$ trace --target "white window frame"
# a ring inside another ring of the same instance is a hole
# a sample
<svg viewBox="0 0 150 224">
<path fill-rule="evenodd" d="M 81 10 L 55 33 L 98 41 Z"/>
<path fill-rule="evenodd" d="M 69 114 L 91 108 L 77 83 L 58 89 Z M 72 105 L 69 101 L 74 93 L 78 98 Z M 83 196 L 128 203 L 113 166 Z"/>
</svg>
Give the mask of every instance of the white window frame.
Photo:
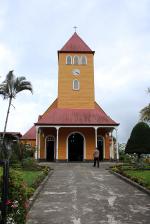
<svg viewBox="0 0 150 224">
<path fill-rule="evenodd" d="M 66 64 L 68 65 L 72 65 L 72 56 L 68 55 L 66 56 Z M 69 63 L 71 64 L 67 63 L 68 61 L 67 60 L 69 56 L 71 59 L 71 63 Z"/>
<path fill-rule="evenodd" d="M 87 65 L 87 57 L 84 55 L 82 55 L 80 61 L 81 64 L 83 65 Z M 82 63 L 82 59 L 85 58 L 85 63 Z"/>
<path fill-rule="evenodd" d="M 80 60 L 79 56 L 75 55 L 73 58 L 73 64 L 75 65 L 79 65 L 80 64 Z M 74 63 L 76 56 L 78 59 L 78 64 L 76 64 Z"/>
<path fill-rule="evenodd" d="M 78 91 L 80 90 L 80 84 L 79 80 L 75 79 L 73 81 L 73 87 L 72 85 L 73 90 Z M 76 89 L 74 84 L 77 80 L 78 84 L 78 89 L 77 87 Z"/>
</svg>

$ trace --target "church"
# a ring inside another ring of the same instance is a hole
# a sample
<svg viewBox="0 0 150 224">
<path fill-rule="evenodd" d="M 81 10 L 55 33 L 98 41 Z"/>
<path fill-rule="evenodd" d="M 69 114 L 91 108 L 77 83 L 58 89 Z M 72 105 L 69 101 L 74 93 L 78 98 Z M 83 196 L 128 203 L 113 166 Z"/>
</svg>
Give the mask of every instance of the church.
<svg viewBox="0 0 150 224">
<path fill-rule="evenodd" d="M 119 159 L 117 136 L 117 127 L 119 124 L 112 120 L 95 101 L 94 84 L 94 51 L 81 39 L 79 35 L 75 32 L 62 48 L 58 52 L 58 96 L 55 100 L 42 115 L 39 115 L 38 120 L 22 137 L 22 142 L 36 147 L 35 158 L 39 160 L 52 161 L 56 162 L 59 161 L 73 162 L 78 161 L 82 162 L 93 160 L 93 154 L 95 147 L 98 147 L 100 154 L 100 160 L 108 160 Z"/>
</svg>

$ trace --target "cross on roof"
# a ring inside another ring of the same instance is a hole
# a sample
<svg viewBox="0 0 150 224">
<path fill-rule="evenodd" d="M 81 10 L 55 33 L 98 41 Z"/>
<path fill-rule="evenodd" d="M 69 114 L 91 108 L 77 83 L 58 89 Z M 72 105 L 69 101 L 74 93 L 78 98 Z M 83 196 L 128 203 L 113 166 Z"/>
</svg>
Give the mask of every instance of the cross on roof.
<svg viewBox="0 0 150 224">
<path fill-rule="evenodd" d="M 75 30 L 76 33 L 76 29 L 79 27 L 75 26 L 73 27 Z"/>
</svg>

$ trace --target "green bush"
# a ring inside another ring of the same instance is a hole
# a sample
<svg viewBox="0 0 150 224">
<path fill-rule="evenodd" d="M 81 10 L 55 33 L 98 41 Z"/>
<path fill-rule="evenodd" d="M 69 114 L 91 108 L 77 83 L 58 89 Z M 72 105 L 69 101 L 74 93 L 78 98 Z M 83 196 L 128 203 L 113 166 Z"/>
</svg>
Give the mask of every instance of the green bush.
<svg viewBox="0 0 150 224">
<path fill-rule="evenodd" d="M 22 161 L 27 158 L 33 158 L 34 152 L 35 152 L 35 148 L 31 147 L 30 145 L 26 145 L 21 143 L 17 143 L 13 144 L 11 156 L 10 160 L 11 164 L 15 164 L 18 163 L 22 164 Z"/>
<path fill-rule="evenodd" d="M 22 160 L 22 165 L 23 169 L 28 170 L 40 170 L 43 168 L 39 166 L 38 167 L 36 160 L 33 158 L 27 158 Z"/>
</svg>

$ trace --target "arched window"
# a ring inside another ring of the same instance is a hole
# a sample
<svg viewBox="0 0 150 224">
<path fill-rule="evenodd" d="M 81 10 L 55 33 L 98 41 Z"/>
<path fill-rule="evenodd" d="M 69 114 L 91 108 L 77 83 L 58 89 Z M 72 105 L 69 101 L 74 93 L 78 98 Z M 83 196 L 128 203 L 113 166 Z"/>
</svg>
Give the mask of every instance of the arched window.
<svg viewBox="0 0 150 224">
<path fill-rule="evenodd" d="M 72 65 L 72 57 L 70 56 L 66 56 L 66 64 L 70 65 L 71 63 Z"/>
<path fill-rule="evenodd" d="M 79 90 L 80 88 L 80 84 L 78 80 L 76 79 L 74 80 L 73 81 L 73 90 Z"/>
<path fill-rule="evenodd" d="M 79 64 L 79 57 L 78 56 L 74 56 L 74 63 L 75 65 Z"/>
<path fill-rule="evenodd" d="M 86 56 L 81 56 L 81 64 L 85 65 L 86 63 L 87 65 L 87 60 Z"/>
</svg>

